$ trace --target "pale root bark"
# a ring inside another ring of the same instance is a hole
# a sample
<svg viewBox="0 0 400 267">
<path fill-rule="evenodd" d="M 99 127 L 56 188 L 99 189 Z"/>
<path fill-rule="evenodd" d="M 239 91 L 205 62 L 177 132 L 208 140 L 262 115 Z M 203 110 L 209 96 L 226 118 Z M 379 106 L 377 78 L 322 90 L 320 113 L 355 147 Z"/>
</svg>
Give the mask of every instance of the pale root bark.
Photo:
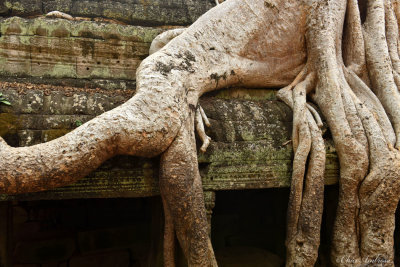
<svg viewBox="0 0 400 267">
<path fill-rule="evenodd" d="M 205 132 L 204 123 L 207 127 L 211 126 L 209 121 L 204 111 L 200 105 L 198 105 L 196 111 L 195 116 L 195 120 L 196 130 L 201 141 L 202 141 L 202 145 L 200 151 L 204 153 L 207 149 L 210 143 L 211 139 Z M 158 51 L 162 48 L 174 38 L 181 34 L 186 30 L 183 28 L 169 30 L 157 36 L 152 42 L 150 46 L 149 53 L 151 55 Z"/>
<path fill-rule="evenodd" d="M 194 111 L 190 111 L 191 115 L 182 127 L 176 138 L 172 144 L 163 155 L 161 159 L 160 182 L 160 187 L 163 199 L 169 212 L 169 218 L 172 219 L 179 242 L 188 261 L 189 266 L 217 266 L 208 232 L 208 227 L 206 215 L 204 207 L 204 200 L 202 188 L 201 179 L 198 168 L 196 145 L 194 133 Z M 164 256 L 165 266 L 173 266 L 170 251 Z M 164 243 L 167 247 L 170 246 L 169 242 L 173 241 L 171 239 Z"/>
<path fill-rule="evenodd" d="M 345 28 L 350 38 L 344 40 L 344 48 L 349 47 L 360 40 L 364 41 L 365 53 L 352 54 L 351 49 L 345 50 L 347 68 L 343 66 L 340 53 L 333 53 L 334 46 L 339 51 L 338 47 L 342 42 L 335 42 L 335 36 L 341 36 L 340 27 L 333 31 L 321 31 L 330 24 L 337 23 L 344 16 L 339 1 L 335 3 L 329 3 L 319 12 L 311 12 L 311 14 L 324 13 L 323 17 L 318 17 L 308 32 L 309 39 L 308 45 L 322 41 L 317 37 L 322 37 L 326 40 L 324 45 L 316 49 L 308 48 L 310 53 L 319 51 L 316 57 L 319 61 L 317 65 L 319 82 L 317 86 L 315 99 L 326 118 L 331 130 L 339 156 L 341 177 L 340 176 L 339 202 L 333 237 L 332 263 L 338 266 L 350 266 L 366 264 L 394 266 L 393 249 L 394 214 L 399 198 L 399 161 L 398 150 L 392 147 L 398 144 L 398 117 L 399 95 L 395 80 L 398 53 L 397 40 L 398 32 L 393 9 L 389 2 L 379 1 L 368 1 L 367 17 L 360 37 L 361 21 L 348 19 Z M 377 99 L 371 92 L 367 86 L 353 71 L 363 78 L 367 84 L 370 80 Z M 353 66 L 363 66 L 366 61 L 368 80 L 363 72 Z M 350 2 L 348 4 L 349 12 L 358 12 L 357 6 Z M 391 126 L 385 113 L 389 115 Z M 319 9 L 324 5 L 315 5 Z"/>
<path fill-rule="evenodd" d="M 281 99 L 293 109 L 293 146 L 295 153 L 293 164 L 293 169 L 287 219 L 287 232 L 286 243 L 287 249 L 286 262 L 286 266 L 311 266 L 315 264 L 318 256 L 318 250 L 320 239 L 320 227 L 322 218 L 324 183 L 325 153 L 325 149 L 321 131 L 318 125 L 320 120 L 319 115 L 310 105 L 306 103 L 306 94 L 311 91 L 315 84 L 315 76 L 313 72 L 305 76 L 307 69 L 305 68 L 298 76 L 292 84 L 282 89 L 278 93 L 278 97 Z M 309 156 L 308 167 L 307 171 L 305 170 L 308 156 Z M 305 79 L 297 84 L 297 82 L 305 77 Z"/>
<path fill-rule="evenodd" d="M 160 34 L 161 35 L 156 36 L 152 42 L 149 49 L 149 55 L 151 55 L 158 51 L 162 48 L 173 39 L 183 33 L 186 29 L 184 28 L 179 28 L 177 29 L 169 30 Z"/>
<path fill-rule="evenodd" d="M 228 0 L 209 11 L 189 28 L 165 33 L 155 41 L 152 52 L 160 49 L 143 61 L 137 72 L 137 94 L 125 104 L 98 117 L 57 140 L 27 148 L 11 148 L 1 139 L 0 190 L 5 193 L 18 193 L 38 191 L 68 184 L 84 176 L 112 156 L 122 154 L 151 157 L 162 153 L 160 184 L 166 218 L 165 241 L 165 266 L 174 266 L 174 235 L 176 234 L 190 266 L 217 266 L 208 235 L 194 136 L 196 127 L 205 147 L 209 141 L 203 128 L 207 120 L 197 101 L 203 93 L 233 85 L 252 87 L 284 87 L 277 95 L 293 109 L 293 147 L 295 152 L 288 212 L 287 245 L 287 266 L 313 266 L 317 258 L 322 210 L 325 151 L 320 128 L 322 123 L 318 113 L 307 101 L 313 101 L 323 114 L 333 137 L 340 163 L 339 200 L 334 228 L 331 261 L 334 266 L 355 266 L 378 261 L 386 266 L 393 266 L 393 245 L 394 215 L 400 196 L 400 148 L 399 35 L 400 8 L 398 1 L 380 0 L 367 0 L 366 20 L 362 23 L 358 2 L 354 0 L 275 0 Z"/>
<path fill-rule="evenodd" d="M 52 12 L 48 12 L 45 16 L 49 18 L 57 18 L 70 20 L 74 20 L 74 19 L 71 15 L 58 11 L 50 11 Z"/>
</svg>

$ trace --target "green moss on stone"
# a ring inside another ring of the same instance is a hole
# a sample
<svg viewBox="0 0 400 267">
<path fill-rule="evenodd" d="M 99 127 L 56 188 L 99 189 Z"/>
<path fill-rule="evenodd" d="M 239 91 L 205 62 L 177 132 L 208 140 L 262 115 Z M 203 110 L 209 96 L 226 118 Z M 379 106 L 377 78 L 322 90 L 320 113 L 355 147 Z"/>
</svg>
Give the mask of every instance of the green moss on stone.
<svg viewBox="0 0 400 267">
<path fill-rule="evenodd" d="M 1 32 L 32 36 L 36 34 L 42 36 L 45 34 L 50 37 L 79 37 L 97 39 L 107 39 L 109 38 L 140 42 L 149 43 L 163 30 L 158 28 L 136 26 L 107 23 L 101 23 L 89 21 L 71 21 L 60 19 L 57 20 L 53 19 L 40 18 L 32 19 L 26 19 L 18 17 L 11 17 L 1 21 Z M 87 36 L 89 32 L 91 36 Z"/>
<path fill-rule="evenodd" d="M 20 125 L 20 121 L 19 121 L 17 116 L 11 113 L 0 113 L 0 136 L 3 136 L 7 134 L 15 134 L 18 129 Z"/>
<path fill-rule="evenodd" d="M 42 140 L 43 142 L 47 142 L 53 140 L 62 136 L 66 134 L 72 130 L 68 129 L 52 129 L 50 130 L 44 130 L 42 133 Z"/>
<path fill-rule="evenodd" d="M 75 66 L 71 65 L 67 65 L 60 62 L 56 64 L 47 75 L 58 78 L 67 77 L 76 77 L 77 75 Z"/>
<path fill-rule="evenodd" d="M 219 98 L 226 99 L 230 99 L 234 98 L 248 100 L 276 100 L 276 90 L 272 89 L 257 89 L 237 88 L 228 88 L 230 89 L 220 90 L 218 91 L 215 96 Z"/>
<path fill-rule="evenodd" d="M 16 11 L 23 12 L 24 10 L 24 8 L 22 4 L 18 2 L 14 1 L 5 1 L 5 6 L 9 9 L 15 10 Z"/>
</svg>

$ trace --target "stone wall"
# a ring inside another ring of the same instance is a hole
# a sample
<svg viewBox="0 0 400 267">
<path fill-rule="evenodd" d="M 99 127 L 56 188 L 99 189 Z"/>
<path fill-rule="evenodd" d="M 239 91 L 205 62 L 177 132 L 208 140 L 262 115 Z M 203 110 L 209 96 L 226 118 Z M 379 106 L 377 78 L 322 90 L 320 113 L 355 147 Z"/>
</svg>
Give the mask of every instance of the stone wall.
<svg viewBox="0 0 400 267">
<path fill-rule="evenodd" d="M 148 49 L 152 39 L 163 30 L 158 28 L 123 25 L 112 23 L 100 23 L 89 21 L 70 21 L 62 19 L 47 19 L 43 18 L 27 19 L 15 17 L 0 20 L 1 25 L 0 54 L 0 74 L 4 76 L 21 76 L 49 78 L 99 79 L 123 80 L 115 85 L 124 87 L 124 80 L 135 81 L 135 72 L 142 59 L 148 55 Z"/>
<path fill-rule="evenodd" d="M 41 0 L 2 0 L 0 3 L 0 16 L 35 16 L 42 15 L 55 10 L 67 13 L 73 16 L 94 18 L 98 17 L 116 20 L 129 24 L 142 25 L 188 25 L 194 22 L 197 18 L 215 5 L 215 0 L 142 0 Z"/>
</svg>

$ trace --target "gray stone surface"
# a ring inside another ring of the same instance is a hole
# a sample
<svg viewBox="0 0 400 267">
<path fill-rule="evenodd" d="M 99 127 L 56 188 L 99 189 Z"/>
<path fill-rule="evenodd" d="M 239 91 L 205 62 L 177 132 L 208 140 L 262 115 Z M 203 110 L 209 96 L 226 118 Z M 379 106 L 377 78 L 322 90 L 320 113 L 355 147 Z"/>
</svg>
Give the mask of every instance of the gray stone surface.
<svg viewBox="0 0 400 267">
<path fill-rule="evenodd" d="M 45 14 L 51 11 L 58 10 L 69 14 L 73 16 L 90 17 L 100 17 L 122 21 L 130 24 L 153 25 L 188 25 L 194 22 L 197 18 L 215 5 L 215 1 L 209 0 L 154 0 L 150 1 L 132 0 L 120 0 L 116 1 L 98 0 L 4 0 L 0 2 L 0 15 L 6 16 L 9 15 L 28 16 Z"/>
<path fill-rule="evenodd" d="M 88 79 L 134 80 L 136 70 L 142 59 L 148 55 L 148 49 L 153 38 L 163 31 L 163 29 L 154 27 L 146 27 L 87 21 L 70 21 L 62 19 L 50 19 L 46 18 L 26 19 L 14 17 L 4 19 L 0 19 L 0 30 L 1 34 L 0 43 L 0 75 L 4 76 L 62 78 L 73 79 L 77 78 Z M 123 81 L 114 83 L 116 86 L 123 85 Z"/>
</svg>

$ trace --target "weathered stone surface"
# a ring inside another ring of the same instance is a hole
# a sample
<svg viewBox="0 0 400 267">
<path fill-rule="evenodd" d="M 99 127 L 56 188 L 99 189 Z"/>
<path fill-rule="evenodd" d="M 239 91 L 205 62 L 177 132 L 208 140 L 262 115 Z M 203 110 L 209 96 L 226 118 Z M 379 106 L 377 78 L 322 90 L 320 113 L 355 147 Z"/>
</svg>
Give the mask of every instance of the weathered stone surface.
<svg viewBox="0 0 400 267">
<path fill-rule="evenodd" d="M 42 132 L 41 139 L 43 142 L 47 142 L 55 139 L 64 135 L 71 131 L 68 129 L 55 129 L 51 130 L 43 130 Z"/>
<path fill-rule="evenodd" d="M 69 14 L 73 16 L 90 17 L 100 17 L 122 21 L 129 24 L 152 25 L 188 25 L 194 22 L 197 18 L 215 5 L 215 2 L 210 0 L 154 0 L 150 1 L 132 0 L 121 0 L 115 1 L 97 0 L 4 0 L 0 2 L 0 15 L 6 16 L 11 15 L 25 16 L 46 14 L 51 11 L 58 10 Z"/>
<path fill-rule="evenodd" d="M 40 14 L 42 8 L 41 5 L 41 1 L 39 0 L 24 0 L 12 1 L 4 0 L 0 2 L 0 10 L 3 12 L 0 14 L 6 15 L 10 14 L 21 15 L 27 15 Z"/>
<path fill-rule="evenodd" d="M 4 90 L 2 92 L 4 96 L 14 106 L 10 107 L 6 107 L 5 111 L 9 110 L 13 112 L 13 113 L 36 114 L 42 113 L 43 109 L 43 105 L 44 97 L 43 91 L 36 90 L 32 90 L 25 92 L 21 94 L 14 90 Z"/>
<path fill-rule="evenodd" d="M 37 144 L 42 143 L 42 131 L 38 130 L 20 130 L 19 132 L 18 130 L 19 146 L 31 146 Z"/>
<path fill-rule="evenodd" d="M 47 87 L 44 94 L 47 94 L 51 91 L 55 91 L 60 90 L 60 87 L 75 88 L 82 88 L 86 90 L 108 91 L 112 92 L 116 90 L 123 90 L 131 92 L 135 91 L 136 84 L 135 80 L 116 79 L 110 78 L 106 79 L 98 78 L 84 79 L 68 78 L 64 78 L 60 79 L 55 77 L 45 77 L 41 76 L 37 77 L 25 75 L 26 76 L 20 76 L 12 75 L 12 76 L 8 75 L 0 75 L 1 81 L 5 82 L 14 83 L 37 84 L 46 84 Z M 8 90 L 7 86 L 0 89 L 4 91 Z"/>
<path fill-rule="evenodd" d="M 11 135 L 15 134 L 20 125 L 19 122 L 19 118 L 15 115 L 11 113 L 1 113 L 0 116 L 0 135 L 2 136 Z"/>
<path fill-rule="evenodd" d="M 107 97 L 103 95 L 99 94 L 90 95 L 87 104 L 87 106 L 88 114 L 93 115 L 100 114 L 108 110 L 110 110 L 111 107 Z"/>
<path fill-rule="evenodd" d="M 151 40 L 162 31 L 156 28 L 123 25 L 107 23 L 99 23 L 88 21 L 71 21 L 40 18 L 36 19 L 24 19 L 17 17 L 0 20 L 0 75 L 11 75 L 62 78 L 85 78 L 120 79 L 133 80 L 140 61 L 148 55 L 148 50 Z"/>
<path fill-rule="evenodd" d="M 83 114 L 87 114 L 87 96 L 80 94 L 74 94 L 73 97 L 66 97 L 64 92 L 51 92 L 50 95 L 44 96 L 44 114 L 66 115 Z"/>
</svg>

